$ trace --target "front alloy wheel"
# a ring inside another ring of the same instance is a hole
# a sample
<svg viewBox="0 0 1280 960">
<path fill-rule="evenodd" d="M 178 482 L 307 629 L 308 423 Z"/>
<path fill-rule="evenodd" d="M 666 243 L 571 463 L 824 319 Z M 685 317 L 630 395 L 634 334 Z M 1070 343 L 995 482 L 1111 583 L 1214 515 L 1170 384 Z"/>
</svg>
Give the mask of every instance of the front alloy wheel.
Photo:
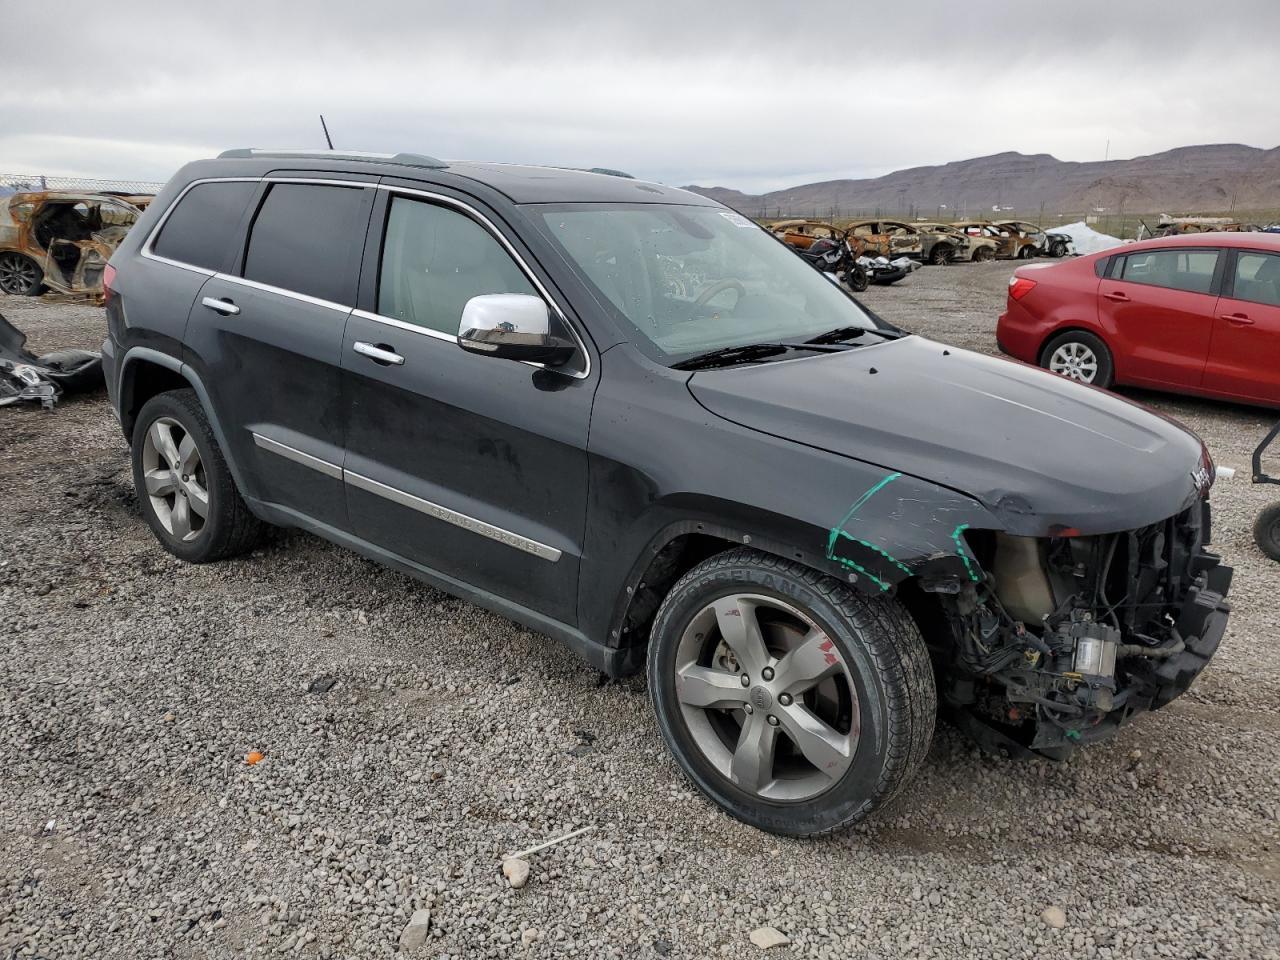
<svg viewBox="0 0 1280 960">
<path fill-rule="evenodd" d="M 766 831 L 804 837 L 838 829 L 860 820 L 887 800 L 906 782 L 927 751 L 936 711 L 936 693 L 928 653 L 917 626 L 896 599 L 861 597 L 839 581 L 795 562 L 748 549 L 736 549 L 712 557 L 692 569 L 671 588 L 654 621 L 648 656 L 649 687 L 661 733 L 686 774 L 700 790 L 735 817 Z"/>
<path fill-rule="evenodd" d="M 698 748 L 717 771 L 743 790 L 768 799 L 804 800 L 826 791 L 846 773 L 858 742 L 858 697 L 853 681 L 832 640 L 792 604 L 784 600 L 756 594 L 731 594 L 708 603 L 691 619 L 682 634 L 676 659 L 675 686 L 683 719 Z"/>
</svg>

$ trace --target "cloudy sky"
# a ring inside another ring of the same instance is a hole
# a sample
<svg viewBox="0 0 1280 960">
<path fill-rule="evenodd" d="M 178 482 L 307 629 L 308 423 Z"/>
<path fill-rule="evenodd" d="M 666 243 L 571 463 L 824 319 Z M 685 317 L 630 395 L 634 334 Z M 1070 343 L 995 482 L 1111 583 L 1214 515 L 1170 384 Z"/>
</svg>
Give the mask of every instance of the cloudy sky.
<svg viewBox="0 0 1280 960">
<path fill-rule="evenodd" d="M 1199 142 L 1241 142 L 1264 147 L 1280 145 L 1280 114 L 1274 103 L 1280 8 L 1278 0 L 1095 0 L 805 4 L 754 0 L 611 3 L 309 0 L 305 3 L 226 0 L 186 12 L 173 3 L 110 3 L 59 2 L 56 27 L 29 41 L 9 30 L 0 61 L 0 172 L 164 180 L 182 163 L 233 146 L 323 147 L 317 113 L 324 112 L 338 148 L 617 168 L 664 183 L 730 186 L 752 192 L 823 179 L 867 176 L 1009 150 L 1083 160 L 1132 157 Z"/>
</svg>

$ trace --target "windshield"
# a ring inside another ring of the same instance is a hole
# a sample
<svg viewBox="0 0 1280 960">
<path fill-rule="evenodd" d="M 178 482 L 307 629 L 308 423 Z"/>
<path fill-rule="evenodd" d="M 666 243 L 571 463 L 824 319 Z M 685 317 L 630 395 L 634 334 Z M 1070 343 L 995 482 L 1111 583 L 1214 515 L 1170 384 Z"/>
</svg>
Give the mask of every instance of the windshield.
<svg viewBox="0 0 1280 960">
<path fill-rule="evenodd" d="M 878 329 L 877 323 L 834 283 L 749 219 L 724 208 L 650 204 L 612 205 L 565 205 L 549 211 L 539 207 L 543 227 L 587 280 L 612 304 L 636 333 L 638 345 L 668 364 L 713 350 L 768 341 L 803 339 L 840 327 Z"/>
</svg>

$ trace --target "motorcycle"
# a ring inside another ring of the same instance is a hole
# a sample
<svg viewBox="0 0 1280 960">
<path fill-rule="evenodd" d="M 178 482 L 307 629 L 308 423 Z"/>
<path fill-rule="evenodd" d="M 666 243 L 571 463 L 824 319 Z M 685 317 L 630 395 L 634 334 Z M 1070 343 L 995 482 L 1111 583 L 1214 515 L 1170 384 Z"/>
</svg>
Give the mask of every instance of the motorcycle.
<svg viewBox="0 0 1280 960">
<path fill-rule="evenodd" d="M 794 252 L 821 272 L 832 276 L 851 291 L 857 293 L 865 291 L 870 283 L 870 277 L 867 271 L 858 261 L 847 239 L 820 238 L 816 240 L 806 249 L 792 247 Z"/>
</svg>

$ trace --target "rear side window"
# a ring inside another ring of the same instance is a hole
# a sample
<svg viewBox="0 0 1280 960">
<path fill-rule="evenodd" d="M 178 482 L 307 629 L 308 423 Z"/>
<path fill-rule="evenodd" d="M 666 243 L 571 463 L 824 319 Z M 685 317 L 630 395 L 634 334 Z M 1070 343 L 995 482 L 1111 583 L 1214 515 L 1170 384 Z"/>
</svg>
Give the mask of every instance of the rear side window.
<svg viewBox="0 0 1280 960">
<path fill-rule="evenodd" d="M 1206 294 L 1210 292 L 1218 255 L 1218 251 L 1206 250 L 1155 250 L 1126 255 L 1119 277 L 1126 281 Z"/>
<path fill-rule="evenodd" d="M 1265 253 L 1240 251 L 1237 255 L 1232 298 L 1272 306 L 1280 306 L 1280 256 Z"/>
<path fill-rule="evenodd" d="M 258 184 L 252 181 L 199 183 L 192 187 L 182 196 L 166 219 L 151 249 L 155 254 L 172 260 L 218 272 L 225 268 L 235 231 Z"/>
<path fill-rule="evenodd" d="M 271 187 L 257 214 L 250 232 L 243 273 L 246 279 L 333 302 L 346 304 L 352 301 L 354 266 L 363 238 L 364 223 L 359 221 L 364 205 L 363 188 L 281 183 Z"/>
<path fill-rule="evenodd" d="M 468 300 L 478 295 L 512 293 L 538 296 L 538 292 L 498 240 L 474 220 L 449 208 L 396 196 L 388 214 L 378 292 L 378 313 L 456 337 L 463 309 Z"/>
</svg>

